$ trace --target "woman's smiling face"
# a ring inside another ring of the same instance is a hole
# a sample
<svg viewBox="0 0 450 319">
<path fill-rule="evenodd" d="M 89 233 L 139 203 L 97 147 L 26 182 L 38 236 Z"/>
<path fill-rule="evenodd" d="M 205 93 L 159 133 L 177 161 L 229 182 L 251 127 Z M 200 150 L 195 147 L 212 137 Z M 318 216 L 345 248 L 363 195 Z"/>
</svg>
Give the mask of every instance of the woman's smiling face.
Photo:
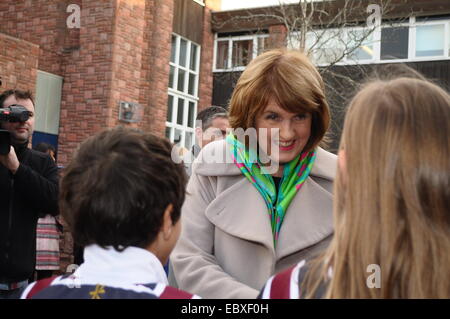
<svg viewBox="0 0 450 319">
<path fill-rule="evenodd" d="M 312 115 L 309 113 L 292 113 L 281 108 L 275 99 L 271 98 L 268 103 L 263 112 L 257 116 L 255 123 L 256 131 L 257 129 L 258 139 L 268 136 L 265 144 L 261 139 L 259 144 L 263 151 L 267 154 L 276 162 L 280 164 L 284 164 L 293 160 L 296 156 L 302 152 L 309 139 L 311 132 Z M 279 134 L 272 134 L 271 129 L 279 129 Z M 261 129 L 267 129 L 267 134 L 261 134 Z M 272 151 L 272 147 L 277 147 L 277 150 Z"/>
</svg>

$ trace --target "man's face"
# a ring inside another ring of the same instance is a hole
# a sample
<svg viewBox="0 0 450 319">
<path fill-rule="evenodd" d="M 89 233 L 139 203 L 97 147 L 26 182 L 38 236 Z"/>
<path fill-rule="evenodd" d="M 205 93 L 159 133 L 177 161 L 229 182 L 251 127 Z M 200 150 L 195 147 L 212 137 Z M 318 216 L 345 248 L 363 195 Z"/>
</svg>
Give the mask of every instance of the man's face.
<svg viewBox="0 0 450 319">
<path fill-rule="evenodd" d="M 225 138 L 226 134 L 226 130 L 230 127 L 229 122 L 227 118 L 220 117 L 214 118 L 211 123 L 211 126 L 205 130 L 202 134 L 202 148 L 204 147 L 211 142 Z"/>
<path fill-rule="evenodd" d="M 10 106 L 16 104 L 24 106 L 27 110 L 31 112 L 30 116 L 28 120 L 24 122 L 3 122 L 2 127 L 3 129 L 8 130 L 11 134 L 14 142 L 23 143 L 27 142 L 33 133 L 34 127 L 35 118 L 34 113 L 34 105 L 30 99 L 16 99 L 14 95 L 11 95 L 4 101 L 3 106 L 5 108 Z"/>
</svg>

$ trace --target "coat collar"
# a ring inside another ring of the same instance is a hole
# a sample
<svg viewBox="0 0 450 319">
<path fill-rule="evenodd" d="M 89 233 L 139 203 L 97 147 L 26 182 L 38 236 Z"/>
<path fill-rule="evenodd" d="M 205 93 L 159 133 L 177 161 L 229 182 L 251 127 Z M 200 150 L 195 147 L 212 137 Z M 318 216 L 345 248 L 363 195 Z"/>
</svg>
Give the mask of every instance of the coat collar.
<svg viewBox="0 0 450 319">
<path fill-rule="evenodd" d="M 236 183 L 215 198 L 208 207 L 205 213 L 207 217 L 215 226 L 232 235 L 247 241 L 260 243 L 269 249 L 278 260 L 284 257 L 302 250 L 321 241 L 330 235 L 333 231 L 332 212 L 332 194 L 315 181 L 313 177 L 308 177 L 299 193 L 295 196 L 288 209 L 280 231 L 280 236 L 275 250 L 269 216 L 267 207 L 263 199 L 254 186 L 245 178 Z"/>
<path fill-rule="evenodd" d="M 231 161 L 231 153 L 227 143 L 224 139 L 219 141 L 211 142 L 203 148 L 196 159 L 193 164 L 193 171 L 200 175 L 207 176 L 229 176 L 240 175 L 242 174 L 239 168 Z M 310 175 L 327 179 L 333 181 L 336 173 L 336 155 L 326 151 L 318 146 L 316 159 L 312 168 Z"/>
</svg>

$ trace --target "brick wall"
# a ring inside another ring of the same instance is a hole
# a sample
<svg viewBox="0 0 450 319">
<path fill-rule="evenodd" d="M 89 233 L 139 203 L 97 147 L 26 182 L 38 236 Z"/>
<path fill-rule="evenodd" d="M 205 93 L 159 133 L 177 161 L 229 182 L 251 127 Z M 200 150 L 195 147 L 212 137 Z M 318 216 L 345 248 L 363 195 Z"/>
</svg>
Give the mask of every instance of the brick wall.
<svg viewBox="0 0 450 319">
<path fill-rule="evenodd" d="M 211 10 L 208 6 L 208 1 L 207 5 L 204 10 L 203 29 L 203 37 L 202 41 L 200 65 L 199 88 L 199 95 L 198 112 L 210 106 L 212 102 L 213 80 L 213 72 L 212 74 L 213 67 L 214 35 L 212 31 L 211 18 Z"/>
<path fill-rule="evenodd" d="M 113 75 L 113 63 L 114 24 L 116 0 L 105 0 L 103 1 L 83 1 L 81 9 L 81 27 L 79 31 L 79 46 L 68 50 L 63 59 L 64 81 L 61 104 L 58 159 L 59 163 L 64 165 L 70 160 L 72 153 L 81 142 L 89 136 L 107 127 L 108 119 L 112 117 L 112 110 L 110 106 L 110 99 Z"/>
<path fill-rule="evenodd" d="M 39 45 L 39 57 L 38 69 L 59 75 L 63 75 L 62 53 L 65 45 L 71 45 L 70 37 L 74 32 L 70 30 L 66 27 L 66 19 L 69 15 L 66 11 L 67 5 L 72 4 L 81 3 L 81 0 L 25 0 L 21 1 L 3 0 L 0 3 L 0 31 L 13 37 L 19 38 L 30 42 Z"/>
<path fill-rule="evenodd" d="M 174 8 L 174 0 L 111 0 L 99 1 L 77 0 L 27 0 L 21 1 L 5 0 L 0 2 L 0 18 L 8 23 L 0 24 L 0 31 L 20 39 L 39 45 L 38 69 L 59 75 L 64 77 L 61 108 L 58 158 L 59 164 L 65 165 L 70 159 L 74 150 L 85 138 L 106 127 L 118 125 L 118 109 L 119 101 L 137 102 L 144 107 L 144 116 L 142 122 L 130 126 L 137 126 L 160 136 L 164 136 L 167 104 L 167 96 L 170 50 Z M 214 39 L 211 30 L 211 10 L 205 6 L 199 90 L 199 109 L 211 105 L 212 87 L 212 64 Z M 78 4 L 81 8 L 81 29 L 68 29 L 66 23 L 71 12 L 66 12 L 68 4 Z M 217 9 L 220 5 L 220 0 L 207 1 L 207 5 Z"/>
<path fill-rule="evenodd" d="M 150 32 L 148 34 L 148 52 L 146 58 L 149 62 L 145 66 L 146 68 L 144 73 L 148 84 L 148 95 L 146 115 L 145 119 L 146 129 L 153 133 L 163 137 L 165 133 L 165 123 L 167 110 L 169 71 L 169 65 L 171 49 L 171 39 L 174 10 L 174 4 L 173 0 L 167 1 L 153 0 L 151 13 L 152 17 L 151 21 L 152 25 L 149 25 Z"/>
<path fill-rule="evenodd" d="M 8 85 L 13 85 L 15 81 L 28 81 L 18 84 L 28 87 L 35 87 L 37 69 L 60 75 L 64 78 L 61 103 L 58 158 L 58 164 L 66 165 L 81 142 L 102 129 L 120 124 L 138 127 L 164 137 L 168 94 L 169 66 L 174 8 L 174 0 L 104 0 L 100 1 L 82 0 L 1 0 L 0 5 L 0 20 L 9 22 L 0 24 L 0 31 L 16 38 L 5 41 L 0 36 L 0 67 L 6 70 L 3 81 L 8 78 Z M 200 98 L 199 108 L 210 106 L 212 91 L 212 69 L 213 39 L 210 22 L 211 14 L 209 9 L 205 9 L 199 92 Z M 125 124 L 118 121 L 119 101 L 139 102 L 144 108 L 143 120 L 137 124 Z M 68 4 L 78 4 L 81 8 L 80 29 L 67 29 L 66 21 L 71 13 L 66 12 Z M 69 233 L 65 232 L 62 247 L 62 269 L 71 263 L 72 241 Z M 19 59 L 14 55 L 15 66 L 11 67 L 11 57 L 3 59 L 3 48 L 6 44 L 16 46 L 18 51 L 33 52 Z M 26 79 L 14 79 L 11 74 L 19 67 L 25 66 Z"/>
<path fill-rule="evenodd" d="M 113 58 L 111 62 L 112 76 L 110 98 L 108 105 L 111 109 L 111 116 L 108 118 L 107 127 L 113 127 L 120 123 L 118 121 L 119 115 L 118 101 L 139 102 L 140 90 L 141 82 L 140 84 L 143 51 L 145 50 L 144 41 L 145 12 L 146 0 L 136 0 L 132 1 L 122 0 L 117 0 L 115 11 L 114 31 L 113 38 Z"/>
<path fill-rule="evenodd" d="M 30 90 L 35 94 L 39 50 L 39 46 L 29 42 L 22 40 L 0 33 L 0 77 L 2 82 L 1 91 L 8 89 L 15 88 L 23 90 Z"/>
</svg>

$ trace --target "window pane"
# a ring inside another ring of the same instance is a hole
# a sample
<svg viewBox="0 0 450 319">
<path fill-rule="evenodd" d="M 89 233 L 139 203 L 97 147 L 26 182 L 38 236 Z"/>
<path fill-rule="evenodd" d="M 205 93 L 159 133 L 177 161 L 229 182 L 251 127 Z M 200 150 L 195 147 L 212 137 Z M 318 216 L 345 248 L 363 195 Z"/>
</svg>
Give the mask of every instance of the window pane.
<svg viewBox="0 0 450 319">
<path fill-rule="evenodd" d="M 383 28 L 381 34 L 381 60 L 400 59 L 404 59 L 408 58 L 408 49 L 409 31 L 409 27 L 391 27 L 387 28 Z"/>
<path fill-rule="evenodd" d="M 175 63 L 176 47 L 176 37 L 172 35 L 171 53 L 171 56 L 170 61 L 174 63 Z"/>
<path fill-rule="evenodd" d="M 192 43 L 191 44 L 190 61 L 190 69 L 194 71 L 198 70 L 197 69 L 197 58 L 198 46 Z"/>
<path fill-rule="evenodd" d="M 189 102 L 188 119 L 188 126 L 192 128 L 194 128 L 194 121 L 195 103 L 193 102 Z"/>
<path fill-rule="evenodd" d="M 315 48 L 317 39 L 317 35 L 313 32 L 308 32 L 306 35 L 306 41 L 305 45 L 307 50 L 312 50 Z M 298 38 L 298 36 L 291 36 L 290 39 L 291 44 L 292 42 L 291 48 L 294 49 L 300 49 L 300 41 Z"/>
<path fill-rule="evenodd" d="M 167 116 L 167 120 L 168 122 L 172 122 L 173 120 L 172 121 L 173 107 L 173 96 L 169 95 L 168 100 Z"/>
<path fill-rule="evenodd" d="M 171 127 L 170 129 L 170 127 L 166 127 L 165 130 L 165 137 L 169 139 L 170 140 Z"/>
<path fill-rule="evenodd" d="M 193 143 L 193 133 L 189 132 L 186 132 L 185 139 L 185 146 L 187 150 L 191 150 Z"/>
<path fill-rule="evenodd" d="M 216 69 L 227 69 L 228 53 L 228 46 L 229 42 L 227 41 L 218 41 L 217 44 L 217 48 L 216 65 Z"/>
<path fill-rule="evenodd" d="M 179 65 L 186 67 L 187 49 L 187 41 L 183 39 L 180 39 L 180 48 Z"/>
<path fill-rule="evenodd" d="M 268 37 L 264 37 L 266 38 L 258 38 L 258 42 L 257 55 L 259 55 L 263 53 L 268 47 Z"/>
<path fill-rule="evenodd" d="M 180 98 L 178 100 L 178 105 L 177 110 L 178 108 L 177 117 L 177 124 L 183 125 L 183 121 L 184 107 L 184 99 Z"/>
<path fill-rule="evenodd" d="M 192 95 L 195 95 L 195 86 L 196 78 L 195 74 L 189 73 L 189 80 L 188 89 L 188 93 Z"/>
<path fill-rule="evenodd" d="M 431 56 L 440 56 L 444 55 L 445 28 L 445 25 L 427 25 L 423 26 L 416 26 L 416 57 Z"/>
<path fill-rule="evenodd" d="M 233 41 L 232 67 L 245 66 L 249 63 L 252 58 L 253 48 L 253 40 L 241 40 L 237 41 Z"/>
<path fill-rule="evenodd" d="M 178 129 L 175 129 L 174 140 L 173 142 L 176 144 L 179 144 L 181 142 L 182 136 L 182 131 Z"/>
<path fill-rule="evenodd" d="M 327 64 L 340 61 L 343 57 L 347 46 L 343 30 L 318 30 L 318 31 L 307 34 L 306 46 L 310 51 L 312 53 L 313 59 L 317 64 Z"/>
<path fill-rule="evenodd" d="M 177 87 L 178 91 L 184 92 L 185 84 L 184 86 L 185 76 L 185 71 L 181 69 L 178 69 L 178 82 Z"/>
<path fill-rule="evenodd" d="M 172 66 L 170 66 L 169 82 L 169 86 L 170 88 L 174 88 L 174 84 L 175 68 Z"/>
<path fill-rule="evenodd" d="M 348 33 L 348 40 L 349 45 L 347 49 L 348 51 L 352 51 L 348 56 L 349 59 L 356 60 L 364 60 L 373 59 L 374 52 L 373 51 L 373 32 L 368 29 L 361 29 L 359 30 L 350 30 Z"/>
</svg>

